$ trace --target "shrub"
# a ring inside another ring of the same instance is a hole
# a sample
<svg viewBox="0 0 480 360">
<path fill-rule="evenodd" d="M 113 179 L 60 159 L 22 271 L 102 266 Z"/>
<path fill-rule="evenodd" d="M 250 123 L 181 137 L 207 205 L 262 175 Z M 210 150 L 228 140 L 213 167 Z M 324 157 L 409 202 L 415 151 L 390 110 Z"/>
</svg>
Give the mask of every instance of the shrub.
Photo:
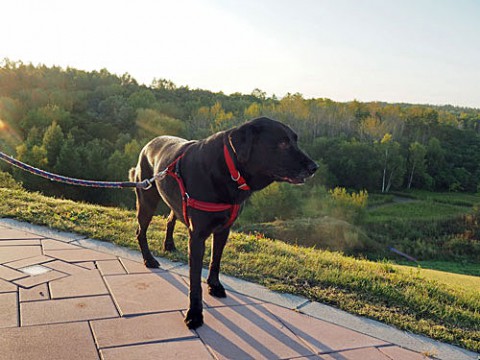
<svg viewBox="0 0 480 360">
<path fill-rule="evenodd" d="M 330 197 L 326 199 L 329 204 L 328 214 L 325 214 L 340 219 L 354 223 L 359 223 L 364 216 L 366 207 L 368 200 L 368 194 L 366 190 L 362 190 L 357 193 L 355 192 L 348 193 L 345 188 L 337 187 L 329 191 Z"/>
<path fill-rule="evenodd" d="M 251 222 L 264 222 L 273 221 L 277 219 L 287 219 L 295 217 L 300 211 L 300 197 L 296 188 L 289 184 L 277 183 L 273 183 L 265 189 L 254 194 L 249 201 L 242 216 L 242 219 Z"/>
<path fill-rule="evenodd" d="M 0 187 L 14 189 L 23 189 L 22 184 L 21 182 L 17 182 L 9 173 L 3 172 L 0 171 Z"/>
</svg>

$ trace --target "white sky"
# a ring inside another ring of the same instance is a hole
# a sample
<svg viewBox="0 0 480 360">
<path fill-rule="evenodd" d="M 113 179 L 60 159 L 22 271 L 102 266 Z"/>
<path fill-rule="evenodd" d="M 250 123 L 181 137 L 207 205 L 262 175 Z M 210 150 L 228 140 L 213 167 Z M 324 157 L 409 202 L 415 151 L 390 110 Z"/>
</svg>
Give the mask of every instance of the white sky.
<svg viewBox="0 0 480 360">
<path fill-rule="evenodd" d="M 480 108 L 480 0 L 181 0 L 0 0 L 0 58 L 89 70 L 105 68 L 116 74 L 129 73 L 140 82 L 149 85 L 154 77 L 172 80 L 175 84 L 217 91 L 250 93 L 255 87 L 282 98 L 287 92 L 300 92 L 306 97 L 325 97 L 340 101 L 357 100 L 461 105 Z"/>
</svg>

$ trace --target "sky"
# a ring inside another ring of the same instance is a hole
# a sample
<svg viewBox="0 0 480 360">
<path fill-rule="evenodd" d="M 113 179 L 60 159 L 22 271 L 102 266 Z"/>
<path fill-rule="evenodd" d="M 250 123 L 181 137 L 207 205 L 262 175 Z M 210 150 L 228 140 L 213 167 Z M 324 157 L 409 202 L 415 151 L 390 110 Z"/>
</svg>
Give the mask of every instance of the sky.
<svg viewBox="0 0 480 360">
<path fill-rule="evenodd" d="M 329 98 L 336 101 L 378 101 L 480 107 L 480 0 L 186 0 L 0 0 L 0 60 L 5 58 L 26 63 L 66 66 L 89 71 L 104 69 L 120 75 L 128 73 L 141 83 L 150 85 L 154 78 L 171 80 L 178 86 L 186 86 L 230 94 L 236 92 L 248 94 L 257 88 L 280 98 L 289 93 L 301 93 L 306 98 Z"/>
</svg>

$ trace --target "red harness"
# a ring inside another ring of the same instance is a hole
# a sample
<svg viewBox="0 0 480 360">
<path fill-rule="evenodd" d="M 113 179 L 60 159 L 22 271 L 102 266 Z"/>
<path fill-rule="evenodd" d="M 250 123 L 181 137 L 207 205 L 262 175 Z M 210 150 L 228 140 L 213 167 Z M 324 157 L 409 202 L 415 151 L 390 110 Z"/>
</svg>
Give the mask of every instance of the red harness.
<svg viewBox="0 0 480 360">
<path fill-rule="evenodd" d="M 187 227 L 190 227 L 190 223 L 187 212 L 189 207 L 198 210 L 208 212 L 220 212 L 230 210 L 230 216 L 227 222 L 224 226 L 224 228 L 228 228 L 233 224 L 237 217 L 240 209 L 241 204 L 235 204 L 215 203 L 202 201 L 191 198 L 187 192 L 183 181 L 178 170 L 178 161 L 186 154 L 184 153 L 177 158 L 166 168 L 166 174 L 174 178 L 178 184 L 182 198 L 182 206 L 183 216 Z M 229 152 L 226 144 L 224 144 L 224 155 L 225 161 L 232 179 L 232 180 L 237 182 L 238 188 L 245 191 L 250 190 L 250 188 L 235 166 L 234 162 Z"/>
</svg>

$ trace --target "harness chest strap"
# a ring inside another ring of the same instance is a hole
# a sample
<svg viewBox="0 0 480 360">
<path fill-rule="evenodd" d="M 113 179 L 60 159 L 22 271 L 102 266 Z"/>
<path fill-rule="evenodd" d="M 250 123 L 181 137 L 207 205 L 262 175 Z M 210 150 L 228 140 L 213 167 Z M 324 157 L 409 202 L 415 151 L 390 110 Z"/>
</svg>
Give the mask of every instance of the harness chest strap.
<svg viewBox="0 0 480 360">
<path fill-rule="evenodd" d="M 188 214 L 188 207 L 198 210 L 208 212 L 220 212 L 230 210 L 230 215 L 228 222 L 223 226 L 226 228 L 230 227 L 237 218 L 241 204 L 231 204 L 207 202 L 194 199 L 189 196 L 186 190 L 184 182 L 176 169 L 179 161 L 185 154 L 185 153 L 176 158 L 166 169 L 166 174 L 172 177 L 177 181 L 182 199 L 182 210 L 184 219 L 188 228 L 190 225 Z M 227 146 L 224 143 L 224 157 L 232 179 L 237 182 L 239 190 L 250 190 L 250 188 L 235 166 L 233 160 L 229 154 Z"/>
</svg>

